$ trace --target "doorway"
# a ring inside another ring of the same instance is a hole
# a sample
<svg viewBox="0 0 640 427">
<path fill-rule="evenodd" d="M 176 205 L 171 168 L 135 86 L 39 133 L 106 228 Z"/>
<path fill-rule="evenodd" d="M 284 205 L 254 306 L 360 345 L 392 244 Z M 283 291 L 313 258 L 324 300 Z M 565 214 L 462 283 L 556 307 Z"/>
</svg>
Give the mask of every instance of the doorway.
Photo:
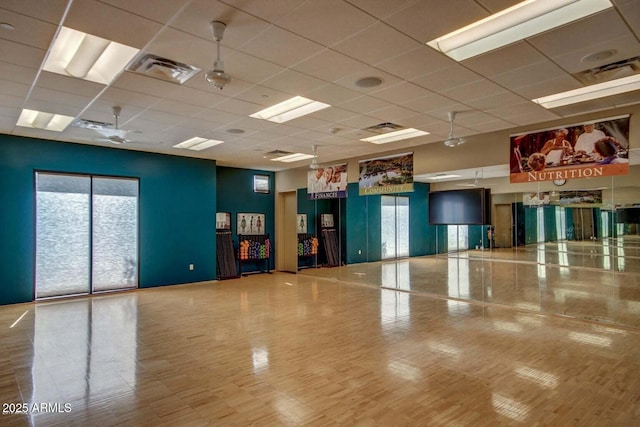
<svg viewBox="0 0 640 427">
<path fill-rule="evenodd" d="M 507 248 L 512 247 L 512 208 L 511 204 L 495 204 L 496 211 L 495 230 L 495 246 L 498 248 Z"/>
<path fill-rule="evenodd" d="M 575 239 L 579 241 L 584 240 L 590 240 L 594 238 L 595 234 L 593 216 L 593 208 L 573 208 L 573 219 L 575 234 Z"/>
<path fill-rule="evenodd" d="M 395 196 L 383 195 L 381 198 L 381 259 L 391 259 L 409 256 L 409 197 L 405 196 Z"/>
<path fill-rule="evenodd" d="M 35 293 L 36 299 L 86 294 L 138 287 L 138 193 L 139 183 L 137 179 L 36 172 L 35 177 L 36 184 L 35 217 L 36 252 Z"/>
</svg>

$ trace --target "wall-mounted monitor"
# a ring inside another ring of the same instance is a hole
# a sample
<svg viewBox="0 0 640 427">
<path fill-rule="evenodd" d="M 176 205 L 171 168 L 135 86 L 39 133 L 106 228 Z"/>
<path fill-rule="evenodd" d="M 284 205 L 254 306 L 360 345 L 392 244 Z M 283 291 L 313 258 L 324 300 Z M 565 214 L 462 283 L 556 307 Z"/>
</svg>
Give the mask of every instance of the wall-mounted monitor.
<svg viewBox="0 0 640 427">
<path fill-rule="evenodd" d="M 491 212 L 490 189 L 480 188 L 469 188 L 467 189 L 432 192 L 430 192 L 428 199 L 429 223 L 433 225 L 483 225 L 491 223 Z"/>
</svg>

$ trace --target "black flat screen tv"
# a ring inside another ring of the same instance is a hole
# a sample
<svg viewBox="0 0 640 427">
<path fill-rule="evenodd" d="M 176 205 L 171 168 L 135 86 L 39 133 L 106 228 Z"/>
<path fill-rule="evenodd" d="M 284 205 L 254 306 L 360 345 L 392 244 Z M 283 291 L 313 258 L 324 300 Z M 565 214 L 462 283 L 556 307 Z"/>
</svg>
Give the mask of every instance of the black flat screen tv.
<svg viewBox="0 0 640 427">
<path fill-rule="evenodd" d="M 490 189 L 480 188 L 470 188 L 466 189 L 432 192 L 429 193 L 428 198 L 429 223 L 432 225 L 483 225 L 491 223 L 491 212 Z"/>
<path fill-rule="evenodd" d="M 617 210 L 617 223 L 632 224 L 640 224 L 640 207 L 632 207 L 630 208 L 621 208 Z"/>
</svg>

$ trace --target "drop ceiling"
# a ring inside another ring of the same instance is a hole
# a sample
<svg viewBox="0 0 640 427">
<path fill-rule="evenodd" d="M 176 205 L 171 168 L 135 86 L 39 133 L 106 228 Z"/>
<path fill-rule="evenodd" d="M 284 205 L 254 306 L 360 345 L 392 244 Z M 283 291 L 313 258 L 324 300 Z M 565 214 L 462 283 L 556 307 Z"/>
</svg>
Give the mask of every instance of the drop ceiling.
<svg viewBox="0 0 640 427">
<path fill-rule="evenodd" d="M 272 170 L 301 167 L 306 161 L 283 164 L 266 159 L 264 154 L 276 150 L 311 153 L 312 145 L 321 146 L 323 163 L 445 141 L 449 131 L 447 112 L 457 110 L 456 135 L 465 137 L 537 124 L 595 111 L 640 103 L 638 92 L 547 111 L 530 99 L 584 86 L 575 75 L 589 69 L 640 55 L 640 1 L 616 0 L 612 9 L 483 55 L 457 63 L 429 47 L 425 42 L 517 3 L 513 0 L 347 0 L 273 0 L 269 1 L 155 0 L 3 0 L 0 4 L 0 22 L 11 24 L 15 29 L 0 28 L 0 133 L 111 147 L 214 159 L 221 165 Z M 140 49 L 140 55 L 151 54 L 203 69 L 183 86 L 125 70 L 107 86 L 40 70 L 55 35 L 61 25 Z M 113 122 L 112 106 L 121 106 L 120 128 L 131 130 L 132 142 L 117 146 L 102 141 L 93 130 L 69 127 L 62 133 L 15 126 L 22 108 L 51 112 L 101 122 Z M 250 118 L 250 114 L 296 95 L 331 104 L 330 108 L 281 124 Z M 362 129 L 388 122 L 427 131 L 430 135 L 383 145 L 359 141 L 370 134 Z M 210 26 L 212 19 L 227 23 L 220 53 L 232 82 L 219 91 L 204 79 L 204 73 L 212 68 L 216 53 Z M 172 146 L 192 137 L 222 140 L 222 144 L 197 152 L 178 149 Z M 379 77 L 383 83 L 376 87 L 358 87 L 356 80 L 367 77 Z M 614 54 L 606 59 L 586 61 L 582 59 L 610 49 Z"/>
</svg>

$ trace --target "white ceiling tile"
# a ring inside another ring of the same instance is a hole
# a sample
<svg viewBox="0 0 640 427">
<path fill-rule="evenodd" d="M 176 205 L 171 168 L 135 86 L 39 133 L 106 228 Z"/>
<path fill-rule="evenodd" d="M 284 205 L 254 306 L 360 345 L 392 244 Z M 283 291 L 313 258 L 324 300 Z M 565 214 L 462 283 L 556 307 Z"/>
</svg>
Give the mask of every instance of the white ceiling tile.
<svg viewBox="0 0 640 427">
<path fill-rule="evenodd" d="M 43 2 L 42 0 L 3 0 L 1 6 L 4 9 L 10 10 L 25 15 L 30 16 L 43 21 L 55 24 L 59 24 L 63 16 L 65 10 L 68 4 L 68 0 L 48 0 Z"/>
<path fill-rule="evenodd" d="M 454 100 L 456 100 L 462 103 L 468 100 L 473 100 L 490 96 L 493 96 L 504 91 L 500 86 L 487 80 L 479 80 L 449 89 L 439 91 L 442 95 Z"/>
<path fill-rule="evenodd" d="M 375 24 L 378 20 L 359 9 L 341 0 L 325 0 L 319 1 L 303 2 L 300 6 L 278 20 L 277 24 L 290 31 L 306 38 L 314 40 L 324 46 L 331 46 Z M 331 19 L 327 19 L 326 10 L 331 10 Z"/>
<path fill-rule="evenodd" d="M 117 79 L 113 85 L 118 88 L 132 91 L 154 96 L 155 95 L 162 94 L 164 98 L 204 107 L 213 105 L 225 99 L 213 90 L 209 91 L 202 91 L 147 77 L 131 73 L 124 73 Z"/>
<path fill-rule="evenodd" d="M 513 89 L 513 91 L 526 99 L 533 99 L 578 88 L 584 86 L 574 78 L 566 75 L 560 77 L 542 81 L 534 80 L 530 80 L 535 83 Z"/>
<path fill-rule="evenodd" d="M 20 99 L 24 98 L 28 93 L 31 86 L 26 84 L 21 83 L 12 81 L 0 81 L 0 92 L 2 94 Z"/>
<path fill-rule="evenodd" d="M 68 93 L 72 93 L 84 96 L 88 98 L 92 98 L 98 95 L 101 91 L 105 89 L 104 85 L 68 76 L 42 71 L 38 83 L 38 87 L 54 89 L 55 90 Z"/>
<path fill-rule="evenodd" d="M 366 12 L 378 18 L 383 19 L 394 14 L 416 1 L 414 0 L 394 0 L 392 4 L 387 0 L 348 0 L 348 2 L 356 6 Z"/>
<path fill-rule="evenodd" d="M 619 17 L 614 9 L 610 9 L 591 16 L 565 25 L 527 39 L 531 44 L 548 56 L 553 57 L 560 55 L 573 50 L 580 49 L 584 46 L 610 39 L 614 39 L 625 36 L 628 32 L 624 23 Z"/>
<path fill-rule="evenodd" d="M 381 100 L 370 96 L 360 96 L 360 97 L 338 104 L 338 106 L 346 110 L 358 113 L 364 114 L 368 114 L 369 112 L 379 110 L 390 105 L 386 102 Z"/>
<path fill-rule="evenodd" d="M 421 44 L 407 36 L 383 23 L 378 23 L 334 45 L 333 48 L 338 51 L 353 58 L 372 64 L 374 64 L 386 61 L 391 56 L 396 56 L 416 48 Z"/>
<path fill-rule="evenodd" d="M 90 34 L 140 49 L 146 45 L 158 31 L 162 29 L 162 25 L 153 21 L 106 4 L 96 0 L 83 0 L 78 2 L 74 2 L 63 25 Z"/>
<path fill-rule="evenodd" d="M 210 25 L 210 21 L 221 21 L 227 25 L 221 44 L 223 48 L 236 48 L 257 37 L 261 37 L 262 33 L 270 27 L 269 23 L 234 7 L 215 0 L 195 0 L 188 2 L 187 7 L 182 10 L 170 24 L 172 27 L 206 40 L 214 44 L 213 32 Z"/>
<path fill-rule="evenodd" d="M 314 91 L 309 92 L 309 98 L 335 106 L 351 101 L 362 96 L 362 94 L 352 90 L 333 84 L 327 85 Z"/>
<path fill-rule="evenodd" d="M 441 1 L 419 0 L 385 19 L 391 26 L 402 28 L 404 33 L 418 41 L 424 43 L 486 17 L 490 14 L 473 0 L 455 0 Z"/>
<path fill-rule="evenodd" d="M 282 71 L 286 68 L 242 52 L 236 51 L 231 52 L 224 52 L 223 58 L 226 72 L 231 75 L 233 79 L 241 79 L 248 82 L 257 83 L 261 82 Z M 206 69 L 212 68 L 209 65 Z"/>
<path fill-rule="evenodd" d="M 372 117 L 379 118 L 381 122 L 390 122 L 398 124 L 405 126 L 404 119 L 415 116 L 416 112 L 417 111 L 411 110 L 397 105 L 393 105 L 368 113 Z"/>
<path fill-rule="evenodd" d="M 528 43 L 522 41 L 507 46 L 463 61 L 463 64 L 470 69 L 480 74 L 487 76 L 495 76 L 516 69 L 521 69 L 525 67 L 534 65 L 545 61 L 546 57 Z"/>
<path fill-rule="evenodd" d="M 29 68 L 39 69 L 44 57 L 46 50 L 44 50 L 24 45 L 7 40 L 0 39 L 0 59 L 1 61 Z"/>
<path fill-rule="evenodd" d="M 491 77 L 493 81 L 509 89 L 515 89 L 531 85 L 532 83 L 543 82 L 554 79 L 574 79 L 566 74 L 561 68 L 551 61 L 544 61 L 520 68 L 508 69 L 502 73 Z"/>
<path fill-rule="evenodd" d="M 347 76 L 359 75 L 363 75 L 372 68 L 365 63 L 356 60 L 336 51 L 325 49 L 316 54 L 291 67 L 295 70 L 318 78 L 323 80 L 332 82 Z"/>
<path fill-rule="evenodd" d="M 320 52 L 324 48 L 319 44 L 315 43 L 285 30 L 272 26 L 265 31 L 260 37 L 252 40 L 241 46 L 240 50 L 248 54 L 253 55 L 282 66 L 290 67 Z"/>
<path fill-rule="evenodd" d="M 479 110 L 485 110 L 502 106 L 515 105 L 527 100 L 521 96 L 518 95 L 511 92 L 501 91 L 493 95 L 490 95 L 475 99 L 469 100 L 465 100 L 465 104 Z"/>
<path fill-rule="evenodd" d="M 480 75 L 459 65 L 456 65 L 435 71 L 414 79 L 414 83 L 438 93 L 455 87 L 472 83 L 481 79 Z"/>
<path fill-rule="evenodd" d="M 292 96 L 299 95 L 304 95 L 311 91 L 324 87 L 328 82 L 291 70 L 285 70 L 262 82 L 261 85 L 271 89 L 291 94 Z"/>
<path fill-rule="evenodd" d="M 403 105 L 410 109 L 424 113 L 437 110 L 446 109 L 451 110 L 460 104 L 456 101 L 438 94 L 432 94 L 427 96 L 406 102 Z"/>
<path fill-rule="evenodd" d="M 148 18 L 157 22 L 164 22 L 168 20 L 183 9 L 187 5 L 191 4 L 191 0 L 155 1 L 151 2 L 124 0 L 101 0 L 101 1 L 117 8 L 125 10 L 136 15 L 148 17 Z"/>
<path fill-rule="evenodd" d="M 401 105 L 411 100 L 428 96 L 433 93 L 421 87 L 409 82 L 400 82 L 402 83 L 383 88 L 379 90 L 372 89 L 371 96 L 381 99 L 385 101 L 395 103 Z"/>
<path fill-rule="evenodd" d="M 423 44 L 421 44 L 414 49 L 395 55 L 389 55 L 389 58 L 376 64 L 377 67 L 393 75 L 410 80 L 415 78 L 443 68 L 454 66 L 456 62 L 446 56 Z"/>
<path fill-rule="evenodd" d="M 15 27 L 11 32 L 0 28 L 0 37 L 4 39 L 45 50 L 48 48 L 57 29 L 57 25 L 40 20 L 31 18 L 27 16 L 9 11 L 1 11 L 0 15 L 3 22 L 9 23 Z"/>
<path fill-rule="evenodd" d="M 640 55 L 640 43 L 632 33 L 616 39 L 610 39 L 602 42 L 584 46 L 584 47 L 564 54 L 553 57 L 554 61 L 563 68 L 570 73 L 575 73 L 614 63 L 623 60 L 636 57 Z M 608 58 L 598 61 L 588 61 L 582 59 L 590 55 L 600 52 L 614 50 L 615 54 Z"/>
</svg>

